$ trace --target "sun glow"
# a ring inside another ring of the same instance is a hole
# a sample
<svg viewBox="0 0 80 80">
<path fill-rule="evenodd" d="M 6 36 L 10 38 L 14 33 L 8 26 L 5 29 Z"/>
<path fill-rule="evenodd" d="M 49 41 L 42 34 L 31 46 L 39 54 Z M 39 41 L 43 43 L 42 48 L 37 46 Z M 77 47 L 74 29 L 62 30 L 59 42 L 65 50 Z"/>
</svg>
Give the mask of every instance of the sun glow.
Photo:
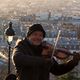
<svg viewBox="0 0 80 80">
<path fill-rule="evenodd" d="M 4 55 L 2 54 L 4 53 L 0 52 L 0 56 L 6 60 L 8 60 L 8 58 Z"/>
</svg>

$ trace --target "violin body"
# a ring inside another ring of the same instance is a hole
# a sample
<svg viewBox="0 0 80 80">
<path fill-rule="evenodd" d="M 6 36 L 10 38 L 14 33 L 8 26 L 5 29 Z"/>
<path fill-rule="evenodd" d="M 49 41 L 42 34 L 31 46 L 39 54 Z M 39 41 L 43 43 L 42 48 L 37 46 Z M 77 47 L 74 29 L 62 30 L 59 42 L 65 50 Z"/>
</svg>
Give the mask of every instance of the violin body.
<svg viewBox="0 0 80 80">
<path fill-rule="evenodd" d="M 63 60 L 68 58 L 70 56 L 76 56 L 74 55 L 78 53 L 74 52 L 76 53 L 73 52 L 72 54 L 68 49 L 64 48 L 55 48 L 54 50 L 54 46 L 51 44 L 45 41 L 44 41 L 42 45 L 44 47 L 42 48 L 48 51 L 47 56 L 51 57 L 54 56 L 59 59 Z M 46 55 L 45 54 L 45 56 L 46 56 Z"/>
<path fill-rule="evenodd" d="M 68 50 L 64 48 L 57 48 L 56 50 L 55 48 L 54 55 L 55 57 L 59 59 L 65 59 L 69 57 L 71 55 L 72 55 L 69 50 Z"/>
</svg>

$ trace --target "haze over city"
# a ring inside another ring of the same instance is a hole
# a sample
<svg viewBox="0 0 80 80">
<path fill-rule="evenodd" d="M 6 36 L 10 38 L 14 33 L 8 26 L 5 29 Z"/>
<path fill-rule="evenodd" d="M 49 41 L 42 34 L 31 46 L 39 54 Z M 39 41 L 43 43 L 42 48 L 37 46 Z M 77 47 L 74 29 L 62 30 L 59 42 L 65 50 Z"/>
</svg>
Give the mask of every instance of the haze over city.
<svg viewBox="0 0 80 80">
<path fill-rule="evenodd" d="M 10 15 L 16 15 L 20 13 L 31 14 L 39 12 L 44 12 L 49 11 L 54 12 L 58 11 L 57 12 L 67 13 L 71 14 L 69 13 L 74 14 L 78 14 L 79 16 L 80 12 L 80 0 L 43 0 L 45 1 L 41 0 L 13 0 L 15 1 L 11 0 L 0 0 L 0 16 L 10 16 L 8 15 L 12 16 Z"/>
</svg>

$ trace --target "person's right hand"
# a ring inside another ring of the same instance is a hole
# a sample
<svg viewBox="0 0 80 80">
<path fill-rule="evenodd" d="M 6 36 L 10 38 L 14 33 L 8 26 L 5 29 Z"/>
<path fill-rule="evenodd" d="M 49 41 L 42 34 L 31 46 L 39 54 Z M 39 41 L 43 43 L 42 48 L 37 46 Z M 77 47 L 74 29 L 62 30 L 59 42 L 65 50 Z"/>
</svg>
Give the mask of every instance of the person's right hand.
<svg viewBox="0 0 80 80">
<path fill-rule="evenodd" d="M 77 64 L 79 62 L 80 58 L 80 54 L 79 53 L 75 53 L 73 57 L 73 59 Z"/>
<path fill-rule="evenodd" d="M 79 53 L 75 53 L 77 54 L 74 54 L 74 59 L 77 60 L 75 59 L 80 60 L 80 54 Z"/>
</svg>

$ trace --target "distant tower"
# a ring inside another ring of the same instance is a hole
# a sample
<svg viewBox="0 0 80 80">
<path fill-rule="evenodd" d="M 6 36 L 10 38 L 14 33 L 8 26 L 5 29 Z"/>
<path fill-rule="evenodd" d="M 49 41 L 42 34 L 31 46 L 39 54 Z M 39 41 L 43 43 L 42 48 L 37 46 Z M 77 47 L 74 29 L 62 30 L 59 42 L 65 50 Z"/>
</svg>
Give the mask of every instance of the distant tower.
<svg viewBox="0 0 80 80">
<path fill-rule="evenodd" d="M 50 20 L 51 16 L 51 11 L 48 11 L 48 20 Z"/>
<path fill-rule="evenodd" d="M 80 26 L 78 26 L 77 31 L 77 37 L 80 41 Z"/>
</svg>

